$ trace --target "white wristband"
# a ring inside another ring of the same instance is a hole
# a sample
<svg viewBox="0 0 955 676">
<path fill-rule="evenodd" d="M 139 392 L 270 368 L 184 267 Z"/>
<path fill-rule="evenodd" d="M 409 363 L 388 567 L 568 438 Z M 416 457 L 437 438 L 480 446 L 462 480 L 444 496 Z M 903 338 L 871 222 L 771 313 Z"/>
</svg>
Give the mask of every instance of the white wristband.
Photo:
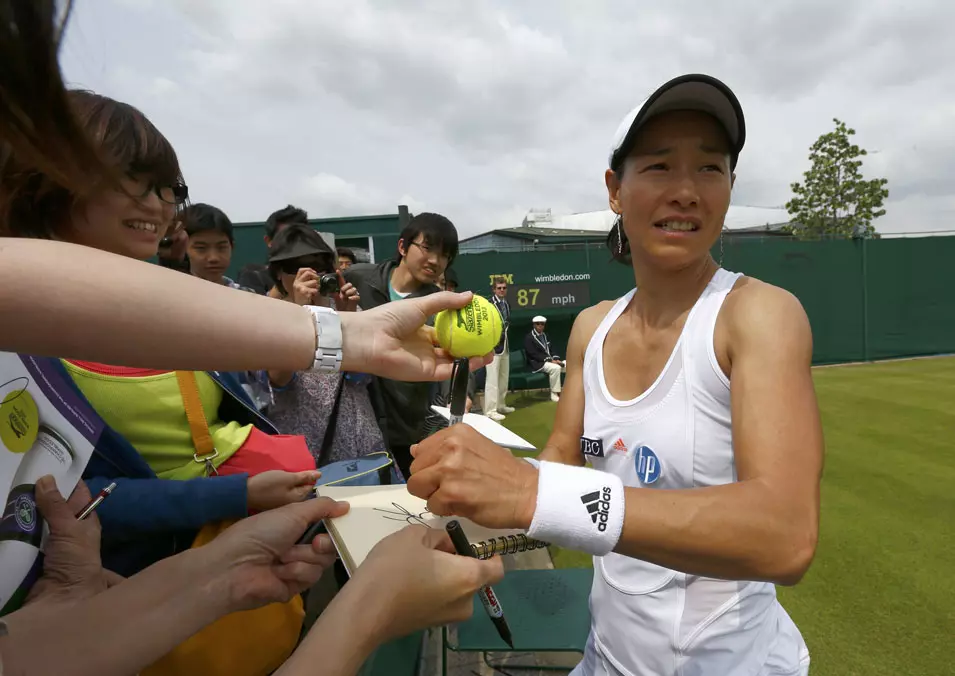
<svg viewBox="0 0 955 676">
<path fill-rule="evenodd" d="M 588 468 L 543 461 L 539 463 L 538 493 L 535 513 L 527 535 L 532 538 L 552 543 L 566 548 L 602 556 L 612 551 L 621 536 L 624 518 L 625 500 L 623 483 L 617 475 Z"/>
</svg>

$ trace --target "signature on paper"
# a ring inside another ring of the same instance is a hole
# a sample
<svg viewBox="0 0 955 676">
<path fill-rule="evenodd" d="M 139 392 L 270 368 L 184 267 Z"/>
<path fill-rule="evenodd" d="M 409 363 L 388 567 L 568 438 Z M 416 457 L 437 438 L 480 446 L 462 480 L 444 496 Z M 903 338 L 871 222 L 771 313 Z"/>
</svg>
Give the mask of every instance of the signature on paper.
<svg viewBox="0 0 955 676">
<path fill-rule="evenodd" d="M 428 517 L 432 513 L 426 507 L 424 511 L 417 513 L 412 513 L 405 507 L 397 503 L 391 502 L 394 509 L 380 508 L 374 508 L 374 511 L 380 512 L 386 520 L 404 521 L 408 524 L 419 524 L 431 528 Z"/>
</svg>

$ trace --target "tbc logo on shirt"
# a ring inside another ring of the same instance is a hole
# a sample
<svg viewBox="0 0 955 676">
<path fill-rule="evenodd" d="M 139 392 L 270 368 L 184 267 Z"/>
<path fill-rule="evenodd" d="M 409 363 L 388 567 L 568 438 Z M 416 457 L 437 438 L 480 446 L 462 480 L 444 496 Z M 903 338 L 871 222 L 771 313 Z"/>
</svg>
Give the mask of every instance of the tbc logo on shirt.
<svg viewBox="0 0 955 676">
<path fill-rule="evenodd" d="M 635 460 L 636 472 L 641 483 L 647 485 L 654 483 L 660 478 L 661 472 L 661 468 L 660 461 L 652 450 L 646 446 L 640 446 L 635 455 Z"/>
<path fill-rule="evenodd" d="M 586 507 L 594 524 L 596 524 L 599 531 L 603 533 L 606 529 L 609 516 L 611 490 L 608 486 L 599 491 L 595 491 L 581 496 L 581 501 Z"/>
<path fill-rule="evenodd" d="M 604 452 L 602 442 L 600 439 L 591 439 L 582 436 L 580 439 L 580 449 L 582 454 L 597 457 L 604 457 Z"/>
</svg>

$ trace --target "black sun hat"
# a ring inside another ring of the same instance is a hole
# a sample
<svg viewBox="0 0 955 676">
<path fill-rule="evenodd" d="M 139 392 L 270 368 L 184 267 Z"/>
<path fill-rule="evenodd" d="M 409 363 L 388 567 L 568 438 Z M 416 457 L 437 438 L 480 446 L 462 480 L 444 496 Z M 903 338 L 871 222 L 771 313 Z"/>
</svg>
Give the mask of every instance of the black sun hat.
<svg viewBox="0 0 955 676">
<path fill-rule="evenodd" d="M 293 224 L 282 228 L 272 241 L 269 257 L 269 263 L 273 263 L 288 260 L 317 255 L 328 255 L 335 259 L 336 253 L 318 232 L 309 226 L 300 224 Z"/>
</svg>

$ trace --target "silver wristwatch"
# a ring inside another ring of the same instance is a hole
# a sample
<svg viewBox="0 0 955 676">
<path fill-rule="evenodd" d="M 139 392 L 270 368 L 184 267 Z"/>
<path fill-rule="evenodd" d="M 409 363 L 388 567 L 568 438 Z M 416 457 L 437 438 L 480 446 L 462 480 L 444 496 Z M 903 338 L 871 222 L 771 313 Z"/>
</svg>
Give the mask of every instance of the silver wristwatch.
<svg viewBox="0 0 955 676">
<path fill-rule="evenodd" d="M 312 314 L 316 335 L 316 344 L 315 357 L 311 370 L 326 372 L 338 372 L 341 366 L 342 358 L 342 334 L 340 317 L 336 311 L 328 307 L 312 306 L 303 306 Z"/>
</svg>

